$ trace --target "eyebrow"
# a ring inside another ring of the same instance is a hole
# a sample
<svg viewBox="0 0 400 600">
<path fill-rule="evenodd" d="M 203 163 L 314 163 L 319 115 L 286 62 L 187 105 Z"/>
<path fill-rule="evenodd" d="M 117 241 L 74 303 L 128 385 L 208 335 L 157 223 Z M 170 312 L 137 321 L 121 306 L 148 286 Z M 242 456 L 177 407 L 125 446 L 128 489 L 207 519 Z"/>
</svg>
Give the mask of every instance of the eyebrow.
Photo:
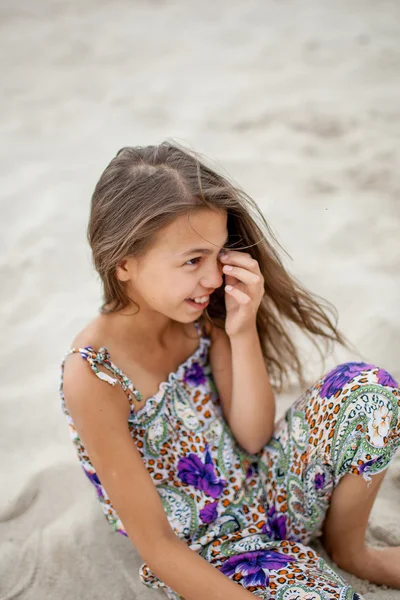
<svg viewBox="0 0 400 600">
<path fill-rule="evenodd" d="M 209 255 L 214 251 L 206 248 L 193 248 L 181 254 L 180 256 L 184 256 L 193 254 L 198 253 L 206 255 Z M 221 247 L 222 249 L 229 240 L 229 235 L 225 240 L 223 246 Z"/>
</svg>

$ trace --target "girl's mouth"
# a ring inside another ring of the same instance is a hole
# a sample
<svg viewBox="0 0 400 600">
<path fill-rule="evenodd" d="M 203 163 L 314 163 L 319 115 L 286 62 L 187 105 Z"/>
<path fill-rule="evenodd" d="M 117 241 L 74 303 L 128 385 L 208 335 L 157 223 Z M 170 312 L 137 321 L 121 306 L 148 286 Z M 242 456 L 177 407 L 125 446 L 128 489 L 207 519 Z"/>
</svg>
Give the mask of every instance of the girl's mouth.
<svg viewBox="0 0 400 600">
<path fill-rule="evenodd" d="M 210 300 L 209 296 L 206 301 L 202 303 L 196 302 L 192 299 L 189 299 L 191 298 L 185 300 L 189 305 L 194 307 L 198 310 L 202 310 L 206 308 L 208 305 Z"/>
</svg>

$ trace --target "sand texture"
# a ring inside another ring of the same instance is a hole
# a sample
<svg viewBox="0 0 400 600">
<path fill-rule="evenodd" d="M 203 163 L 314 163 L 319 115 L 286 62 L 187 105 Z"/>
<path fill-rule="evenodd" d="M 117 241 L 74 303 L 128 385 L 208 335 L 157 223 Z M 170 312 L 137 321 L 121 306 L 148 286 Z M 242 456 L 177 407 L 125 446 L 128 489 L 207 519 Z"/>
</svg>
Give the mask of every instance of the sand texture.
<svg viewBox="0 0 400 600">
<path fill-rule="evenodd" d="M 333 303 L 339 314 L 339 326 L 357 347 L 359 357 L 336 349 L 323 368 L 316 353 L 301 341 L 310 382 L 339 361 L 360 358 L 384 367 L 400 379 L 400 5 L 397 1 L 238 0 L 206 2 L 149 0 L 144 1 L 0 0 L 0 59 L 2 78 L 0 103 L 1 175 L 0 214 L 0 371 L 0 600 L 141 600 L 165 596 L 141 586 L 137 575 L 141 560 L 129 540 L 110 531 L 92 488 L 79 467 L 60 406 L 58 394 L 59 365 L 75 334 L 95 313 L 100 303 L 100 286 L 92 268 L 85 233 L 90 197 L 100 173 L 119 148 L 175 139 L 210 157 L 256 199 L 288 255 L 281 254 L 289 270 L 312 291 Z M 368 538 L 378 545 L 400 545 L 400 454 L 388 474 L 371 516 Z M 351 579 L 356 589 L 369 600 L 400 600 L 400 593 Z M 278 398 L 280 412 L 302 391 L 296 388 Z"/>
</svg>

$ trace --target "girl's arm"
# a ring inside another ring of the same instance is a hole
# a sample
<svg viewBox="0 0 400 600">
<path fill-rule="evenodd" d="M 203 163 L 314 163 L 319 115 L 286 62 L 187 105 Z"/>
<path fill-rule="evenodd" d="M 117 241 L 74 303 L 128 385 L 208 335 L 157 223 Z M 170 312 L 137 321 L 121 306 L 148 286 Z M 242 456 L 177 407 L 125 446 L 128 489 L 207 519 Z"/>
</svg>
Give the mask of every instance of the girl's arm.
<svg viewBox="0 0 400 600">
<path fill-rule="evenodd" d="M 130 435 L 128 424 L 130 408 L 125 395 L 119 386 L 113 388 L 93 375 L 86 362 L 78 355 L 73 355 L 66 361 L 63 386 L 65 402 L 76 429 L 104 488 L 117 512 L 132 543 L 140 555 L 157 577 L 186 600 L 244 600 L 249 599 L 253 595 L 219 571 L 177 537 L 171 528 L 155 486 Z"/>
<path fill-rule="evenodd" d="M 190 549 L 183 540 L 176 536 L 172 538 L 159 543 L 157 555 L 153 555 L 151 560 L 146 561 L 155 574 L 177 592 L 186 600 L 250 600 L 254 597 L 252 593 L 245 590 L 241 585 L 234 582 L 198 554 Z"/>
<path fill-rule="evenodd" d="M 273 392 L 265 365 L 257 330 L 255 324 L 254 327 L 236 335 L 229 336 L 221 329 L 214 327 L 211 332 L 210 362 L 215 382 L 219 395 L 225 418 L 235 438 L 244 449 L 251 454 L 258 453 L 271 438 L 273 432 L 275 416 L 275 401 Z"/>
</svg>

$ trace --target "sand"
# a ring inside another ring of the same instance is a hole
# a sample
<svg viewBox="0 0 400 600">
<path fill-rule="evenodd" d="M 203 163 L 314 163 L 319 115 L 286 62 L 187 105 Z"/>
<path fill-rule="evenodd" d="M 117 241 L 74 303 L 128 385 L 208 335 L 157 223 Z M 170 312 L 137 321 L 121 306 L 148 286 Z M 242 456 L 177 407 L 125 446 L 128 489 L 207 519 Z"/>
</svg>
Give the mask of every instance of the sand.
<svg viewBox="0 0 400 600">
<path fill-rule="evenodd" d="M 42 0 L 29 4 L 20 0 L 0 1 L 2 95 L 0 101 L 1 162 L 0 281 L 1 372 L 0 385 L 0 600 L 135 599 L 165 597 L 141 585 L 136 574 L 141 561 L 130 541 L 112 532 L 102 515 L 93 490 L 80 471 L 58 399 L 59 363 L 77 331 L 92 317 L 100 303 L 100 286 L 91 266 L 85 233 L 90 195 L 103 168 L 120 147 L 175 139 L 210 157 L 256 199 L 288 255 L 282 255 L 287 266 L 310 290 L 332 302 L 339 312 L 339 324 L 364 359 L 384 367 L 396 377 L 400 377 L 400 200 L 399 138 L 400 130 L 400 7 L 396 1 L 282 1 L 265 0 L 198 2 Z M 400 455 L 391 467 L 372 513 L 368 539 L 380 545 L 400 545 Z M 399 600 L 400 593 L 351 579 L 356 589 L 368 599 Z M 303 345 L 310 382 L 321 373 L 321 362 Z M 293 390 L 277 399 L 281 412 L 302 390 Z M 325 366 L 356 357 L 336 350 Z"/>
</svg>

